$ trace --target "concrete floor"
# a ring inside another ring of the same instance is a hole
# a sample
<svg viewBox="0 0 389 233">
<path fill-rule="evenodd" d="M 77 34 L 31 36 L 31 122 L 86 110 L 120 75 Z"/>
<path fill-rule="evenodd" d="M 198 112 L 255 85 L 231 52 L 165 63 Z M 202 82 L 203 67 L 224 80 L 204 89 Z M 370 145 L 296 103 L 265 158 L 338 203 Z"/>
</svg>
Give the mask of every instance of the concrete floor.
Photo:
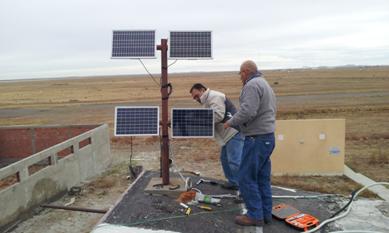
<svg viewBox="0 0 389 233">
<path fill-rule="evenodd" d="M 162 230 L 163 233 L 165 231 L 195 233 L 202 232 L 213 232 L 217 233 L 226 232 L 283 232 L 287 233 L 298 232 L 300 231 L 288 225 L 283 221 L 273 218 L 272 224 L 267 224 L 262 228 L 241 227 L 234 223 L 234 219 L 235 215 L 240 214 L 242 210 L 241 204 L 237 204 L 233 199 L 222 199 L 222 207 L 214 207 L 213 211 L 207 212 L 194 207 L 191 215 L 187 216 L 184 215 L 179 204 L 172 198 L 165 196 L 148 195 L 144 193 L 144 189 L 151 178 L 159 175 L 154 172 L 145 172 L 141 178 L 126 192 L 121 200 L 113 207 L 112 211 L 106 214 L 102 220 L 102 224 L 110 224 L 122 228 L 129 227 L 132 229 L 147 229 L 151 232 Z M 334 212 L 340 208 L 339 202 L 344 203 L 337 198 L 301 199 L 274 199 L 272 204 L 286 203 L 295 207 L 305 213 L 313 215 L 322 221 L 330 217 Z M 228 192 L 217 185 L 202 184 L 197 187 L 205 194 L 223 194 L 227 193 L 234 194 L 234 191 Z M 273 188 L 273 195 L 317 195 L 315 193 L 300 191 L 292 192 L 276 188 Z M 329 232 L 342 229 L 336 225 L 325 226 L 323 232 Z M 193 183 L 195 183 L 199 177 L 193 177 Z M 99 232 L 101 225 L 93 233 Z"/>
</svg>

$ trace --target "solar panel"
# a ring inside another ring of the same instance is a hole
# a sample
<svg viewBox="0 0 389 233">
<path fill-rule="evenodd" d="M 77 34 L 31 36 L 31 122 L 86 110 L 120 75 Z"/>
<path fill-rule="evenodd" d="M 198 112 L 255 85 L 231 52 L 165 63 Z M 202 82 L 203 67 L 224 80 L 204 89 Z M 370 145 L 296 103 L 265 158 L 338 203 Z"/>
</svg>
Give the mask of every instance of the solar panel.
<svg viewBox="0 0 389 233">
<path fill-rule="evenodd" d="M 202 109 L 190 108 L 182 109 L 184 108 L 172 108 L 172 138 L 212 138 L 214 135 L 214 126 L 213 109 L 208 109 L 200 108 Z"/>
<path fill-rule="evenodd" d="M 212 58 L 212 44 L 211 31 L 170 31 L 170 45 L 169 49 L 170 53 L 170 59 L 208 59 Z"/>
<path fill-rule="evenodd" d="M 147 31 L 148 30 L 139 30 L 137 31 L 113 31 L 112 54 L 112 58 L 155 58 L 155 31 L 151 30 Z"/>
<path fill-rule="evenodd" d="M 159 107 L 155 106 L 144 107 L 132 106 L 131 107 L 125 106 L 115 107 L 115 129 L 114 136 L 146 136 L 159 135 Z"/>
</svg>

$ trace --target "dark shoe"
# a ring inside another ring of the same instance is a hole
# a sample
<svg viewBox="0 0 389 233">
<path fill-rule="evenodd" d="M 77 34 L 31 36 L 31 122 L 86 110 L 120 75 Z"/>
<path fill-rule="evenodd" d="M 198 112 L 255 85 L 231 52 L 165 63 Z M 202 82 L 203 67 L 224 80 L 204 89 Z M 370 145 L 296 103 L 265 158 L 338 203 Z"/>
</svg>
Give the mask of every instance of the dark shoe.
<svg viewBox="0 0 389 233">
<path fill-rule="evenodd" d="M 239 187 L 236 185 L 232 184 L 228 182 L 224 182 L 226 183 L 222 183 L 221 186 L 222 188 L 230 190 L 239 190 Z"/>
<path fill-rule="evenodd" d="M 252 219 L 246 215 L 240 215 L 235 217 L 235 223 L 242 226 L 263 226 L 264 224 L 262 220 L 256 220 Z"/>
<path fill-rule="evenodd" d="M 234 203 L 237 204 L 239 204 L 244 203 L 243 199 L 240 197 L 238 197 L 234 199 Z"/>
<path fill-rule="evenodd" d="M 272 217 L 265 217 L 264 219 L 264 223 L 267 224 L 271 224 L 272 222 Z"/>
</svg>

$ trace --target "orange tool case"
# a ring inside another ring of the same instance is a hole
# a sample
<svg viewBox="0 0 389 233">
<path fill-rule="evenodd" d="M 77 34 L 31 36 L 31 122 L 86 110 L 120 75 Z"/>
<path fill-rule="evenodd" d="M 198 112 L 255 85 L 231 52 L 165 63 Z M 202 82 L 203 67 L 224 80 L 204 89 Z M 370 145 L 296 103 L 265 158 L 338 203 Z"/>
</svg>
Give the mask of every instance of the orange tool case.
<svg viewBox="0 0 389 233">
<path fill-rule="evenodd" d="M 289 205 L 282 203 L 273 207 L 272 211 L 272 215 L 276 218 L 281 220 L 285 220 L 286 223 L 296 228 L 306 231 L 310 229 L 311 228 L 315 227 L 319 224 L 319 220 L 313 216 L 308 214 L 303 213 L 297 209 Z"/>
</svg>

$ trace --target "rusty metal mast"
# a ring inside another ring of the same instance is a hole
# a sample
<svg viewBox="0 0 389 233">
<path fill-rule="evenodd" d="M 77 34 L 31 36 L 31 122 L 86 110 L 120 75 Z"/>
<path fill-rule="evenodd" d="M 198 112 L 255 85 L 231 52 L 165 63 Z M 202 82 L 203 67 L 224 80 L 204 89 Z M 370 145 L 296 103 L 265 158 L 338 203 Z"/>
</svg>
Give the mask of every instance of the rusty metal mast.
<svg viewBox="0 0 389 233">
<path fill-rule="evenodd" d="M 167 39 L 161 39 L 161 44 L 157 46 L 157 50 L 161 50 L 161 86 L 162 108 L 162 137 L 161 160 L 161 172 L 163 185 L 167 185 L 170 183 L 169 178 L 169 144 L 168 121 L 168 101 L 171 90 L 171 87 L 168 82 L 168 63 L 167 54 L 168 48 Z"/>
</svg>

